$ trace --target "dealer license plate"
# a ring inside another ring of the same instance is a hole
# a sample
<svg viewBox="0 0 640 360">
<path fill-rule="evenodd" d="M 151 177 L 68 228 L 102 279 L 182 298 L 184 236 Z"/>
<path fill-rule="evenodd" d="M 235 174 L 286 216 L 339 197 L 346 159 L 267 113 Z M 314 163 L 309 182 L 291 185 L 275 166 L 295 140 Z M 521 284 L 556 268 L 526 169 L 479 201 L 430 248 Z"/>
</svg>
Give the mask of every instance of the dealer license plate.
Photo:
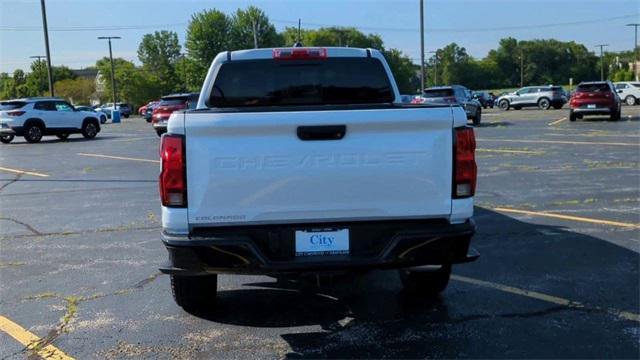
<svg viewBox="0 0 640 360">
<path fill-rule="evenodd" d="M 596 108 L 596 105 L 594 104 L 589 104 L 588 103 L 587 108 L 592 109 Z"/>
<path fill-rule="evenodd" d="M 297 230 L 295 233 L 295 246 L 296 256 L 336 255 L 349 253 L 349 229 L 312 229 L 310 230 Z"/>
</svg>

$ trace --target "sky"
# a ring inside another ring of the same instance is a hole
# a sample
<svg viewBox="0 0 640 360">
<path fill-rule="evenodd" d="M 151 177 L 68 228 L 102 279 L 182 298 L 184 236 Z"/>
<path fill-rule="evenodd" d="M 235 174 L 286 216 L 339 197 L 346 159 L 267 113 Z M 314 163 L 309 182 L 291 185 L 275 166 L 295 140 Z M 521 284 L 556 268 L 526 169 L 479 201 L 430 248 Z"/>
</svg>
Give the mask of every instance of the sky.
<svg viewBox="0 0 640 360">
<path fill-rule="evenodd" d="M 143 35 L 158 30 L 176 30 L 182 45 L 186 34 L 186 27 L 191 15 L 202 10 L 214 8 L 229 14 L 253 4 L 263 10 L 278 30 L 295 25 L 300 17 L 304 28 L 317 28 L 321 25 L 354 26 L 366 33 L 378 33 L 387 48 L 398 48 L 418 63 L 420 55 L 419 0 L 234 0 L 185 0 L 177 1 L 137 0 L 46 0 L 52 65 L 65 65 L 75 69 L 95 65 L 96 60 L 109 55 L 106 41 L 97 40 L 97 36 L 121 36 L 122 40 L 115 40 L 113 44 L 114 57 L 121 57 L 138 63 L 136 50 Z M 454 42 L 467 49 L 468 53 L 477 58 L 482 58 L 492 49 L 497 47 L 500 39 L 510 36 L 522 40 L 548 38 L 583 43 L 592 51 L 596 44 L 610 44 L 605 50 L 616 51 L 633 49 L 634 39 L 633 28 L 624 24 L 640 22 L 640 0 L 425 0 L 425 53 Z M 30 55 L 45 55 L 40 0 L 0 0 L 0 72 L 11 72 L 17 68 L 28 69 L 31 62 Z"/>
</svg>

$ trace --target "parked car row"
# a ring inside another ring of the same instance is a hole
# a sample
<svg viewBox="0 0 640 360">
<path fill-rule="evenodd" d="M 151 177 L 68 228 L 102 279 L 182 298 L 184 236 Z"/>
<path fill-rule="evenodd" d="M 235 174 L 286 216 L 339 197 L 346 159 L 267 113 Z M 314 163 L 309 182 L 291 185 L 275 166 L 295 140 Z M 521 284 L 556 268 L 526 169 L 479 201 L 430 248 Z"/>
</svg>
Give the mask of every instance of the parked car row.
<svg viewBox="0 0 640 360">
<path fill-rule="evenodd" d="M 186 109 L 192 109 L 196 108 L 199 96 L 199 93 L 182 93 L 178 94 L 173 94 L 162 97 L 160 101 L 153 109 L 151 115 L 151 123 L 157 134 L 160 136 L 167 131 L 167 124 L 170 116 L 175 111 Z"/>
</svg>

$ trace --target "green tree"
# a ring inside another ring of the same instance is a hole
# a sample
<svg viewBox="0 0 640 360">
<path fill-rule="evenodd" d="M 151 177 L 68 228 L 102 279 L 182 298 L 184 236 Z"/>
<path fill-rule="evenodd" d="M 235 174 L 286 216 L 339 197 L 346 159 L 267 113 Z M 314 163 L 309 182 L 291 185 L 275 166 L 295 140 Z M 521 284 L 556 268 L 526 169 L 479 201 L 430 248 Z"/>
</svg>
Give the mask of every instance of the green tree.
<svg viewBox="0 0 640 360">
<path fill-rule="evenodd" d="M 114 58 L 117 98 L 118 102 L 127 102 L 131 104 L 135 107 L 139 106 L 153 99 L 157 99 L 164 94 L 161 92 L 158 77 L 153 74 L 146 71 L 142 68 L 138 68 L 131 62 L 121 58 Z M 99 95 L 103 102 L 110 102 L 112 97 L 111 76 L 111 67 L 109 58 L 106 57 L 97 61 L 96 66 L 99 72 L 101 79 L 102 88 Z"/>
<path fill-rule="evenodd" d="M 180 52 L 181 48 L 178 39 L 177 33 L 163 30 L 144 35 L 142 40 L 138 48 L 138 59 L 142 62 L 144 70 L 154 74 L 158 79 L 159 89 L 161 93 L 166 94 L 176 90 L 179 88 L 176 72 L 176 64 L 180 56 Z"/>
<path fill-rule="evenodd" d="M 75 79 L 68 79 L 57 81 L 55 84 L 56 95 L 65 98 L 75 104 L 88 104 L 92 95 L 95 91 L 95 82 L 89 79 L 83 78 L 77 78 Z"/>
<path fill-rule="evenodd" d="M 268 18 L 263 11 L 251 5 L 245 10 L 238 9 L 231 19 L 229 36 L 230 46 L 230 50 L 247 49 L 254 48 L 254 28 L 256 37 L 258 48 L 278 47 L 283 45 L 283 37 L 277 33 L 275 27 L 270 23 Z"/>
<path fill-rule="evenodd" d="M 0 74 L 0 99 L 8 99 L 15 98 L 17 94 L 16 93 L 16 88 L 14 80 L 8 73 L 4 72 Z"/>
<path fill-rule="evenodd" d="M 391 69 L 400 92 L 406 94 L 412 94 L 418 92 L 419 82 L 419 76 L 417 76 L 419 69 L 419 67 L 413 64 L 410 59 L 399 50 L 395 49 L 390 49 L 385 51 L 384 50 L 384 55 Z"/>
<path fill-rule="evenodd" d="M 213 9 L 193 14 L 187 28 L 186 42 L 185 45 L 189 56 L 194 62 L 193 71 L 196 71 L 195 78 L 204 78 L 209 67 L 212 61 L 218 53 L 229 49 L 229 35 L 231 26 L 231 22 L 225 14 L 217 10 Z"/>
</svg>

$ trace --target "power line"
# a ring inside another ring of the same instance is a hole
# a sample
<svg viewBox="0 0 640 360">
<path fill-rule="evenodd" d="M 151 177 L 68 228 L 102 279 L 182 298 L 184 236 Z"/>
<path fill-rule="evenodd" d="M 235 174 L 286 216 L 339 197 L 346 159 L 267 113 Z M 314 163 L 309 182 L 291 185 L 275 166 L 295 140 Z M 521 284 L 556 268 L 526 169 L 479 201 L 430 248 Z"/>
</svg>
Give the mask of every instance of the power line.
<svg viewBox="0 0 640 360">
<path fill-rule="evenodd" d="M 426 28 L 424 32 L 439 33 L 495 32 L 493 31 L 521 30 L 569 26 L 599 23 L 632 18 L 637 18 L 640 13 L 636 14 L 612 17 L 566 22 L 509 26 L 481 28 Z M 49 29 L 49 31 L 56 32 L 97 31 L 113 31 L 136 30 L 166 28 L 185 27 L 189 23 L 169 23 L 167 24 L 133 25 L 131 26 L 102 26 L 90 27 L 86 26 L 64 27 L 57 27 Z M 413 33 L 420 30 L 417 28 L 374 27 L 353 25 L 344 25 L 323 23 L 303 22 L 303 25 L 311 27 L 333 27 L 354 28 L 366 31 L 397 32 L 409 32 Z M 0 26 L 0 31 L 41 31 L 41 27 L 37 26 Z M 271 22 L 296 25 L 298 20 L 270 19 Z"/>
</svg>

